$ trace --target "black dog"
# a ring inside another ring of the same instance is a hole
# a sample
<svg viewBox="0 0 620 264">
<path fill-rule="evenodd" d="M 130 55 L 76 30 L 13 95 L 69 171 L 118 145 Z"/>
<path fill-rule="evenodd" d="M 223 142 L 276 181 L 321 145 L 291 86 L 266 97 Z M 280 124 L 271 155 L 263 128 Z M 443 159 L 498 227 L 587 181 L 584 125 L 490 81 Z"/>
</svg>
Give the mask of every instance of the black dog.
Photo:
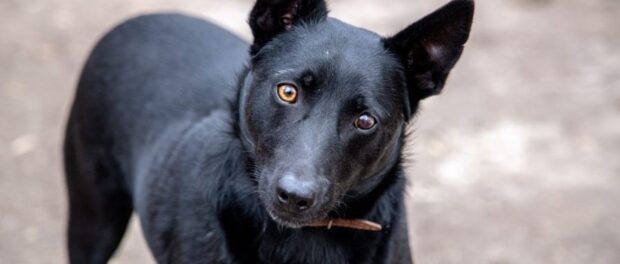
<svg viewBox="0 0 620 264">
<path fill-rule="evenodd" d="M 159 263 L 411 263 L 403 201 L 405 181 L 401 166 L 401 152 L 405 138 L 405 127 L 416 111 L 420 100 L 440 92 L 450 71 L 460 56 L 470 31 L 474 3 L 469 0 L 455 0 L 388 39 L 329 17 L 323 0 L 258 0 L 248 19 L 255 39 L 250 48 L 239 38 L 214 25 L 199 19 L 171 14 L 142 16 L 124 23 L 105 36 L 96 47 L 85 65 L 71 113 L 65 139 L 65 163 L 70 202 L 69 235 L 69 255 L 72 263 L 104 263 L 110 258 L 121 239 L 133 209 L 137 211 L 150 249 Z"/>
</svg>

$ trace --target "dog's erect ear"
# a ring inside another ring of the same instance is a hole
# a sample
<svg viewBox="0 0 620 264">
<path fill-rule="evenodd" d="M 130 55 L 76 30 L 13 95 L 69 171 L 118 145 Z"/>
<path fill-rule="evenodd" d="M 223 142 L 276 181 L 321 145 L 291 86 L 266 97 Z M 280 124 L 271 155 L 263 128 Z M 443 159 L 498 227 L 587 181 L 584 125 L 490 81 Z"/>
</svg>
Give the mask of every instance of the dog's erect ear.
<svg viewBox="0 0 620 264">
<path fill-rule="evenodd" d="M 251 54 L 255 54 L 266 43 L 278 34 L 285 31 L 290 30 L 296 25 L 302 22 L 309 22 L 324 19 L 327 15 L 327 10 L 325 0 L 258 0 L 250 13 L 249 22 L 254 38 L 254 42 L 251 48 Z"/>
<path fill-rule="evenodd" d="M 386 48 L 396 54 L 404 65 L 409 95 L 411 101 L 423 99 L 440 93 L 451 69 L 460 57 L 463 47 L 469 36 L 474 10 L 474 2 L 470 0 L 453 0 L 438 10 L 416 22 L 394 36 L 385 40 Z"/>
</svg>

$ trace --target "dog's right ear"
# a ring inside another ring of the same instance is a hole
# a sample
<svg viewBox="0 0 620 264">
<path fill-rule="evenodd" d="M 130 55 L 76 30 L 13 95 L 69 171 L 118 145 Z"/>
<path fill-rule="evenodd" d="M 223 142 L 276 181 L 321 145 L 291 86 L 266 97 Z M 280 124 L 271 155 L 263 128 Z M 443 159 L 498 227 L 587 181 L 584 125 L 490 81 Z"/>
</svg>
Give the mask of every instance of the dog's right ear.
<svg viewBox="0 0 620 264">
<path fill-rule="evenodd" d="M 325 0 L 257 0 L 250 14 L 249 23 L 254 37 L 254 41 L 250 51 L 251 55 L 255 55 L 264 45 L 274 37 L 282 32 L 290 30 L 296 25 L 302 22 L 310 22 L 324 19 L 327 15 L 327 10 Z"/>
</svg>

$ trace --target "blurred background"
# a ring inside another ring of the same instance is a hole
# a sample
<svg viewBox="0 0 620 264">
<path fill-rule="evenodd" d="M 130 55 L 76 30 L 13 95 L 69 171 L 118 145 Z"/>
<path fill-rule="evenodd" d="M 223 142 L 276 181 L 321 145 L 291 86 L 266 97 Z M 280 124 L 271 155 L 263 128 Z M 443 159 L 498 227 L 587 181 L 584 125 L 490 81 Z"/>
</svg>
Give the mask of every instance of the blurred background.
<svg viewBox="0 0 620 264">
<path fill-rule="evenodd" d="M 409 149 L 413 160 L 407 166 L 410 185 L 408 197 L 411 243 L 418 263 L 620 263 L 620 0 L 478 0 L 473 29 L 469 42 L 442 95 L 426 100 L 414 126 L 415 130 Z M 66 199 L 61 162 L 61 137 L 80 69 L 93 45 L 109 29 L 127 18 L 144 13 L 167 11 L 183 12 L 211 20 L 250 40 L 250 32 L 245 21 L 252 4 L 251 0 L 89 0 L 1 0 L 0 5 L 0 263 L 66 263 L 65 237 Z M 443 4 L 448 0 L 330 0 L 331 16 L 389 36 Z M 135 220 L 112 263 L 153 263 Z"/>
</svg>

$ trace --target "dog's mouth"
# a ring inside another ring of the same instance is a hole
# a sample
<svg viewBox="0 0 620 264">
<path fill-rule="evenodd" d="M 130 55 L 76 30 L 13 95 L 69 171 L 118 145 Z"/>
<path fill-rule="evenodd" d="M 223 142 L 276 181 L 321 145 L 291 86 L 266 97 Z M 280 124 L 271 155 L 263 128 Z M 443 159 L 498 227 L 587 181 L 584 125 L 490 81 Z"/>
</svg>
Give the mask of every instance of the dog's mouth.
<svg viewBox="0 0 620 264">
<path fill-rule="evenodd" d="M 320 218 L 315 220 L 312 219 L 292 217 L 282 216 L 275 212 L 270 210 L 268 210 L 268 212 L 270 216 L 274 221 L 280 225 L 291 228 L 299 228 L 310 225 L 313 223 L 321 221 L 320 220 Z"/>
<path fill-rule="evenodd" d="M 382 230 L 381 224 L 365 219 L 347 219 L 328 217 L 333 214 L 326 213 L 323 217 L 301 217 L 281 216 L 277 210 L 271 210 L 267 210 L 272 219 L 277 223 L 282 226 L 295 229 L 306 227 L 321 228 L 331 229 L 333 227 L 347 228 L 349 229 L 370 231 L 377 232 Z"/>
<path fill-rule="evenodd" d="M 267 211 L 272 220 L 273 220 L 280 225 L 291 228 L 299 228 L 316 225 L 320 223 L 324 222 L 328 220 L 329 210 L 324 209 L 322 210 L 313 210 L 316 212 L 306 212 L 295 214 L 290 213 L 283 210 L 280 210 L 272 206 L 267 206 Z"/>
</svg>

